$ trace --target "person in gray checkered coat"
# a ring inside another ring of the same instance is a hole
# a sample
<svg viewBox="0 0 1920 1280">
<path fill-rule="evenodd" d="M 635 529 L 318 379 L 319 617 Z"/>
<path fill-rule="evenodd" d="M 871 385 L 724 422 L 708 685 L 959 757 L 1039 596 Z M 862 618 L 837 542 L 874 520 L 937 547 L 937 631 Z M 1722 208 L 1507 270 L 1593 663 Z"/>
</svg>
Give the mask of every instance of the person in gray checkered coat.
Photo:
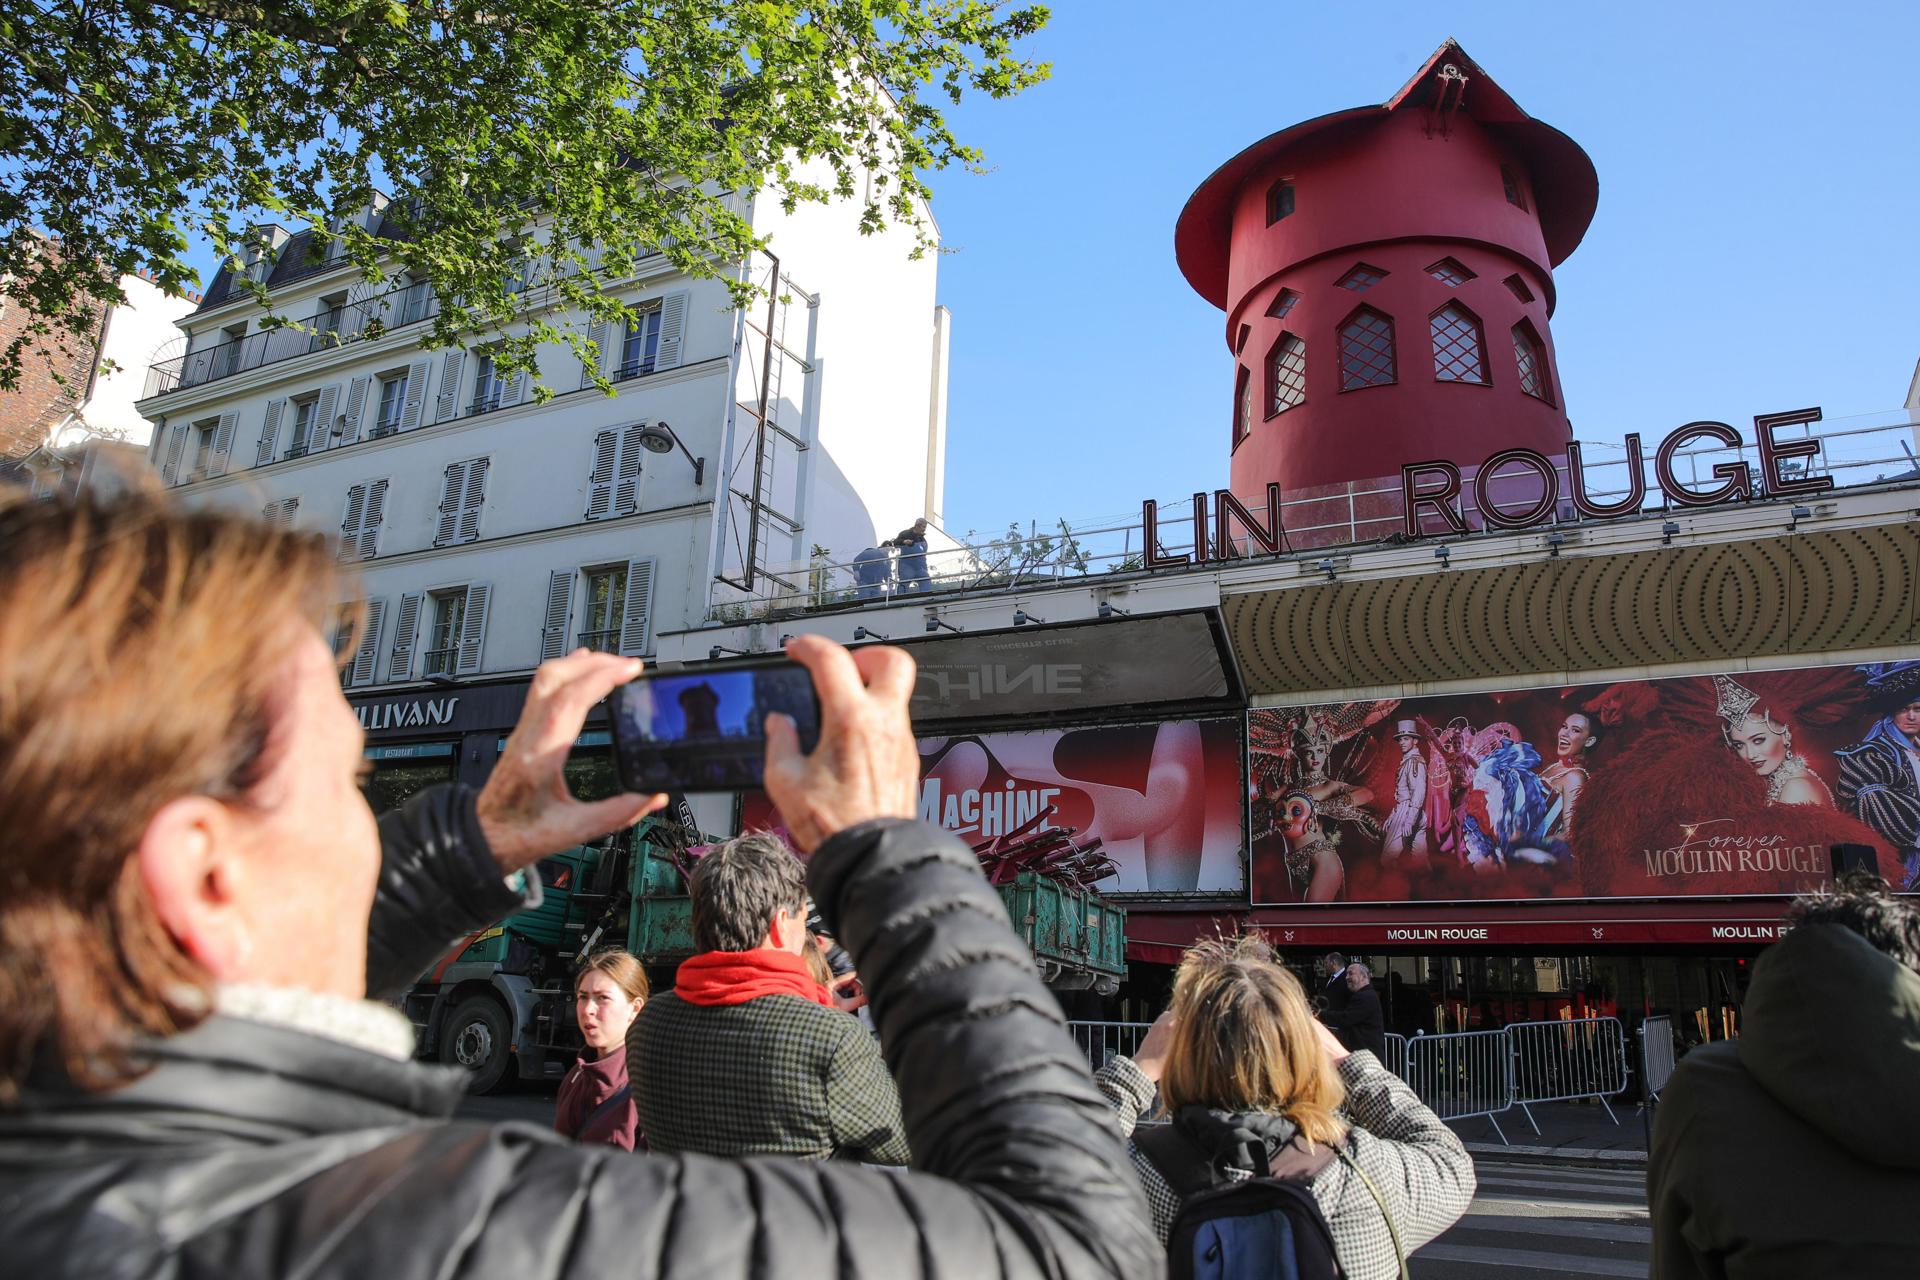
<svg viewBox="0 0 1920 1280">
<path fill-rule="evenodd" d="M 1468 1210 L 1477 1184 L 1472 1160 L 1457 1136 L 1369 1051 L 1349 1052 L 1313 1015 L 1299 983 L 1256 938 L 1205 941 L 1188 951 L 1177 974 L 1172 1007 L 1157 1020 L 1133 1058 L 1115 1057 L 1095 1075 L 1129 1141 L 1130 1160 L 1146 1191 L 1154 1227 L 1164 1243 L 1182 1204 L 1165 1175 L 1130 1136 L 1153 1107 L 1157 1087 L 1174 1128 L 1224 1181 L 1253 1176 L 1243 1142 L 1250 1133 L 1264 1140 L 1269 1161 L 1291 1146 L 1300 1152 L 1345 1148 L 1345 1157 L 1326 1162 L 1307 1184 L 1331 1231 L 1337 1258 L 1348 1280 L 1391 1280 L 1400 1274 L 1391 1220 L 1406 1254 L 1441 1234 Z"/>
<path fill-rule="evenodd" d="M 896 1089 L 873 1038 L 854 1015 L 859 998 L 836 1002 L 806 963 L 808 903 L 802 865 L 776 836 L 753 834 L 726 841 L 698 861 L 690 885 L 693 933 L 700 952 L 679 967 L 674 991 L 651 1000 L 628 1031 L 628 1060 L 641 1132 L 654 1152 L 728 1156 L 783 1155 L 806 1159 L 842 1158 L 900 1166 L 910 1161 Z"/>
</svg>

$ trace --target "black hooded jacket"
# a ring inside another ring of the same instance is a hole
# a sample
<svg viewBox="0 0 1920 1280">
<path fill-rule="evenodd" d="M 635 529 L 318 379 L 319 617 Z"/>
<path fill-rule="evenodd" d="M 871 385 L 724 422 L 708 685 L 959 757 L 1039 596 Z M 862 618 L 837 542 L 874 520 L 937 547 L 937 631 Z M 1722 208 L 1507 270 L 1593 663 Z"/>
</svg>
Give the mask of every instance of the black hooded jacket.
<svg viewBox="0 0 1920 1280">
<path fill-rule="evenodd" d="M 1750 985 L 1741 1039 L 1697 1047 L 1679 1063 L 1658 1104 L 1648 1168 L 1654 1280 L 1801 1280 L 1808 1277 L 1872 1278 L 1914 1275 L 1920 1264 L 1920 1028 L 1920 976 L 1837 924 L 1799 926 L 1760 956 Z"/>
<path fill-rule="evenodd" d="M 835 835 L 812 858 L 808 881 L 833 933 L 858 959 L 901 1099 L 917 1172 L 905 1176 L 840 1164 L 649 1157 L 569 1144 L 539 1126 L 448 1121 L 464 1085 L 458 1070 L 393 1061 L 317 1036 L 219 1015 L 151 1047 L 152 1070 L 126 1086 L 97 1096 L 45 1084 L 0 1117 L 0 1229 L 7 1275 L 96 1279 L 302 1276 L 318 1280 L 610 1277 L 813 1278 L 1158 1277 L 1164 1264 L 1123 1146 L 1048 993 L 969 852 L 955 839 L 909 822 L 874 822 Z M 445 942 L 515 906 L 473 824 L 471 796 L 449 789 L 424 794 L 383 823 L 384 867 L 369 938 L 375 990 L 403 985 Z"/>
</svg>

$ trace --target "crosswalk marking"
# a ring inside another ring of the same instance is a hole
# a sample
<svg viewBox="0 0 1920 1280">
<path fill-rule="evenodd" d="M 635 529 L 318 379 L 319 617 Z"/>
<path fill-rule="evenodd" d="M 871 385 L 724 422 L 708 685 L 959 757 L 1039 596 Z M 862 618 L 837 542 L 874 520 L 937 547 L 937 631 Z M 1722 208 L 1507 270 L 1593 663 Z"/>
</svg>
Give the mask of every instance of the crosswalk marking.
<svg viewBox="0 0 1920 1280">
<path fill-rule="evenodd" d="M 1644 1175 L 1639 1171 L 1534 1163 L 1488 1161 L 1477 1166 L 1478 1189 L 1466 1215 L 1441 1238 L 1416 1251 L 1411 1258 L 1415 1280 L 1475 1280 L 1483 1275 L 1498 1280 L 1549 1280 L 1556 1277 L 1645 1277 L 1649 1269 L 1652 1233 L 1645 1202 Z"/>
<path fill-rule="evenodd" d="M 1435 1243 L 1419 1250 L 1417 1257 L 1436 1261 L 1469 1263 L 1490 1267 L 1527 1268 L 1551 1275 L 1571 1275 L 1645 1278 L 1648 1273 L 1648 1262 L 1573 1255 L 1550 1252 L 1474 1246 L 1454 1246 Z"/>
</svg>

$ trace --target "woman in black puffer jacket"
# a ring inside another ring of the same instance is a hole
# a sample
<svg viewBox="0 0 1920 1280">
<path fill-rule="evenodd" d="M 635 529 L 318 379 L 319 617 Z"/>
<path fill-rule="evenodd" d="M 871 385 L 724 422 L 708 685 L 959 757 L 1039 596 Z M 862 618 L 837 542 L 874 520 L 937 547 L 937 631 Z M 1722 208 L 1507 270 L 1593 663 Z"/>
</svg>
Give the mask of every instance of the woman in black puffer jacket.
<svg viewBox="0 0 1920 1280">
<path fill-rule="evenodd" d="M 640 668 L 637 661 L 582 651 L 543 667 L 486 793 L 428 791 L 375 828 L 354 786 L 360 739 L 316 624 L 343 594 L 326 539 L 224 515 L 178 513 L 147 499 L 123 507 L 0 501 L 0 776 L 38 786 L 0 800 L 0 1231 L 8 1275 L 92 1280 L 294 1276 L 340 1279 L 654 1277 L 906 1280 L 916 1277 L 1154 1277 L 1163 1267 L 1138 1184 L 1053 1000 L 965 845 L 909 820 L 918 766 L 906 713 L 913 663 L 897 650 L 846 651 L 814 637 L 793 645 L 822 695 L 821 745 L 802 757 L 789 724 L 774 729 L 767 784 L 811 860 L 808 882 L 829 928 L 857 959 L 899 1091 L 916 1169 L 905 1176 L 835 1164 L 647 1157 L 577 1146 L 533 1125 L 449 1122 L 464 1082 L 459 1070 L 409 1063 L 405 1020 L 355 994 L 403 986 L 452 938 L 527 904 L 502 878 L 544 855 L 665 802 L 634 795 L 587 806 L 569 797 L 560 768 L 591 707 Z M 73 672 L 93 653 L 118 654 L 112 670 Z"/>
</svg>

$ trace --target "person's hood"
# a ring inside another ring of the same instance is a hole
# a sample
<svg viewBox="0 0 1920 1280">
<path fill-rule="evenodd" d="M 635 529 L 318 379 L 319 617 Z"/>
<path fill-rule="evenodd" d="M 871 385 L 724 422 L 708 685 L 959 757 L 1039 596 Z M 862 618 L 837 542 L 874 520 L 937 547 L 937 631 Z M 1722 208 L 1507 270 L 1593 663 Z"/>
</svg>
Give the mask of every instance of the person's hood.
<svg viewBox="0 0 1920 1280">
<path fill-rule="evenodd" d="M 1800 926 L 1766 951 L 1756 965 L 1747 1001 L 1739 1052 L 1742 1063 L 1759 1084 L 1783 1106 L 1862 1160 L 1897 1168 L 1920 1169 L 1920 1105 L 1914 1089 L 1920 1080 L 1920 976 L 1842 926 L 1828 924 Z"/>
<path fill-rule="evenodd" d="M 1257 1172 L 1246 1151 L 1251 1143 L 1264 1147 L 1269 1162 L 1291 1142 L 1298 1129 L 1289 1118 L 1275 1113 L 1232 1113 L 1190 1104 L 1180 1108 L 1172 1118 L 1173 1125 L 1188 1137 L 1201 1152 L 1219 1168 L 1234 1168 Z"/>
</svg>

